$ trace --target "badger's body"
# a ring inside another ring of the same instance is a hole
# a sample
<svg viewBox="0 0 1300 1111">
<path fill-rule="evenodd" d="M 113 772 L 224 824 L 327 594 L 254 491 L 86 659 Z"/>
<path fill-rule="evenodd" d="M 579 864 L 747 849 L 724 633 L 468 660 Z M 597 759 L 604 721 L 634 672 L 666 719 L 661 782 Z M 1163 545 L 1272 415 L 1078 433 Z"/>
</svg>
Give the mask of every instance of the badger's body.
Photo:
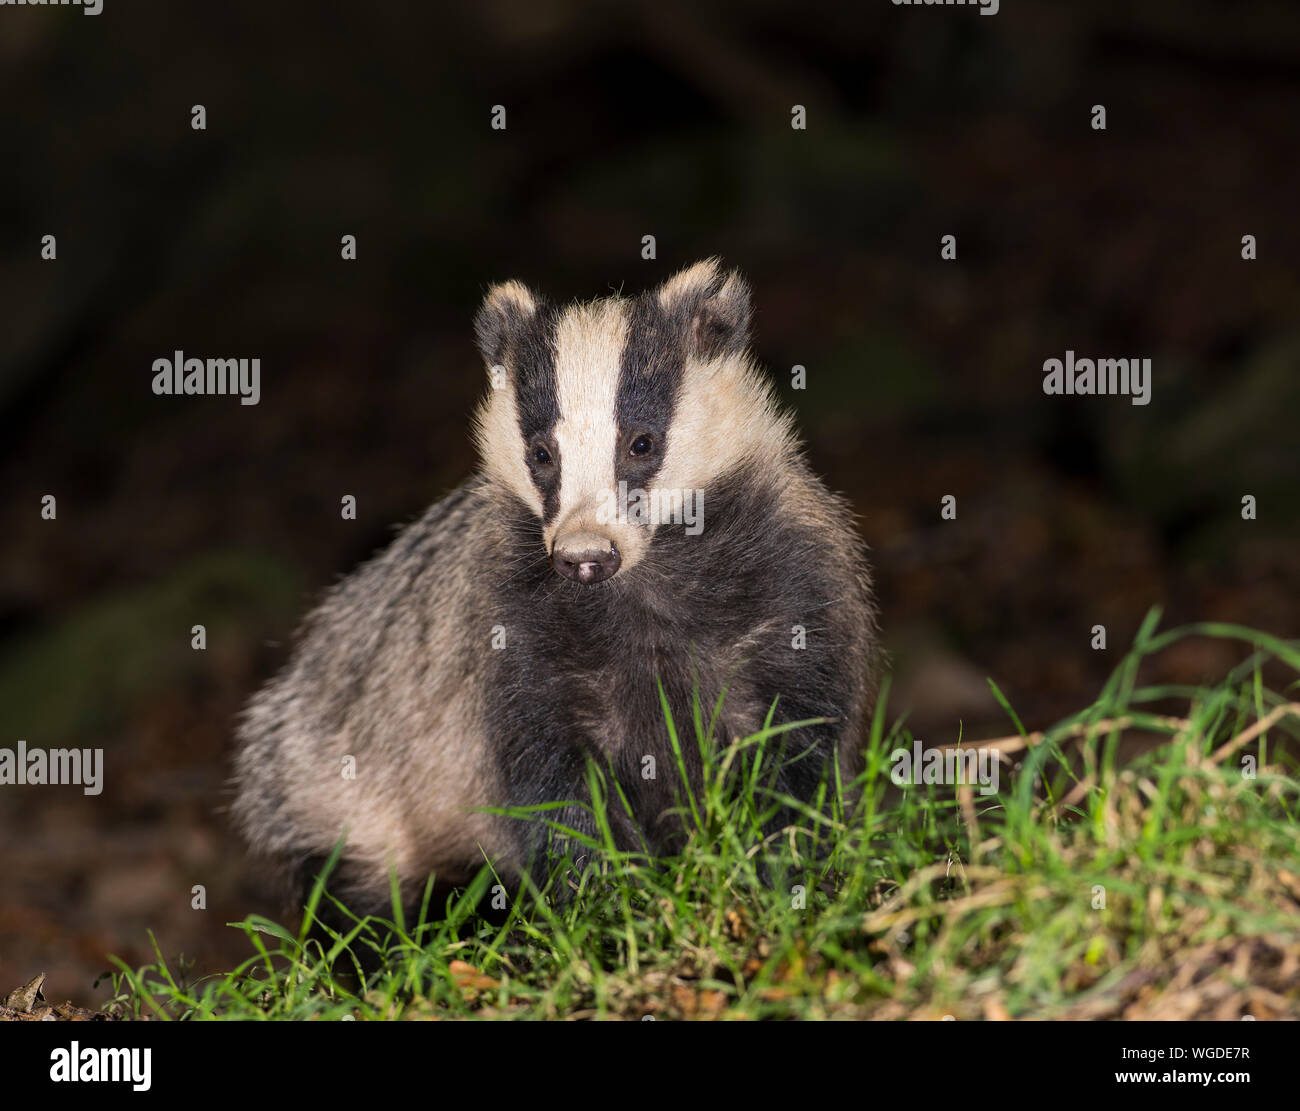
<svg viewBox="0 0 1300 1111">
<path fill-rule="evenodd" d="M 681 733 L 689 775 L 699 775 L 691 710 L 696 691 L 706 716 L 727 688 L 715 734 L 720 745 L 758 730 L 776 700 L 775 720 L 834 719 L 787 736 L 794 750 L 816 749 L 784 773 L 782 787 L 806 798 L 834 758 L 850 776 L 858 768 L 861 731 L 874 684 L 875 618 L 863 547 L 846 508 L 808 471 L 791 428 L 747 357 L 748 291 L 710 260 L 639 296 L 552 308 L 516 282 L 492 288 L 479 314 L 476 333 L 494 384 L 477 417 L 482 470 L 404 530 L 391 546 L 338 585 L 308 620 L 288 668 L 252 701 L 241 726 L 235 813 L 252 845 L 292 865 L 319 859 L 348 831 L 339 886 L 360 902 L 385 900 L 390 860 L 410 898 L 433 872 L 444 883 L 464 882 L 488 859 L 506 876 L 539 864 L 546 826 L 475 809 L 585 799 L 587 755 L 612 770 L 632 804 L 633 817 L 609 807 L 616 837 L 624 847 L 670 851 L 681 838 L 680 783 L 658 692 L 660 682 Z M 646 522 L 636 516 L 638 490 L 676 508 L 671 491 L 682 491 L 695 520 Z M 550 815 L 575 828 L 591 828 L 581 808 Z M 655 776 L 646 779 L 646 755 L 655 757 Z"/>
</svg>

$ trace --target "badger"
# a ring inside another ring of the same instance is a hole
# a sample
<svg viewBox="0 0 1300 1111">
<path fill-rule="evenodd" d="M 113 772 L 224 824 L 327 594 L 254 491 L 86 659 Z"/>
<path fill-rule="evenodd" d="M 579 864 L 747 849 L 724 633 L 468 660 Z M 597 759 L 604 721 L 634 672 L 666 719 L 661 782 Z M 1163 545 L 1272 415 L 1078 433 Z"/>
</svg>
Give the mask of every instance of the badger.
<svg viewBox="0 0 1300 1111">
<path fill-rule="evenodd" d="M 877 618 L 865 548 L 846 502 L 829 492 L 808 466 L 792 422 L 749 353 L 750 295 L 744 278 L 710 258 L 639 294 L 556 306 L 515 280 L 489 288 L 474 324 L 490 386 L 474 417 L 478 472 L 401 531 L 389 547 L 338 583 L 306 619 L 289 662 L 249 703 L 239 724 L 233 813 L 247 840 L 306 884 L 337 843 L 344 847 L 330 886 L 363 907 L 386 906 L 394 869 L 404 898 L 414 901 L 432 875 L 442 885 L 464 885 L 489 861 L 499 876 L 536 875 L 557 852 L 548 823 L 495 811 L 563 803 L 545 815 L 567 829 L 595 833 L 588 786 L 589 759 L 607 771 L 627 799 L 607 808 L 617 847 L 663 857 L 680 849 L 687 831 L 681 816 L 684 777 L 698 793 L 703 766 L 691 723 L 696 699 L 708 718 L 720 702 L 709 743 L 723 747 L 771 723 L 815 722 L 786 732 L 778 788 L 793 798 L 808 800 L 834 764 L 847 784 L 861 768 L 864 723 L 877 689 Z M 665 707 L 682 734 L 674 750 Z"/>
</svg>

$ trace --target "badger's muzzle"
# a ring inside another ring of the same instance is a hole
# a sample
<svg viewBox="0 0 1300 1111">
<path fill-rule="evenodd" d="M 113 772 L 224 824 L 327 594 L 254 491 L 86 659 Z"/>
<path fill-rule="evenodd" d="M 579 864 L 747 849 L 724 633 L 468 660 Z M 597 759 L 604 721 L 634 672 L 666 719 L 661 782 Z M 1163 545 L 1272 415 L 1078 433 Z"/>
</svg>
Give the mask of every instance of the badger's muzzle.
<svg viewBox="0 0 1300 1111">
<path fill-rule="evenodd" d="M 621 557 L 615 544 L 609 538 L 586 532 L 580 532 L 557 537 L 552 550 L 551 560 L 553 568 L 564 577 L 584 585 L 591 585 L 611 578 L 618 570 L 621 564 Z"/>
</svg>

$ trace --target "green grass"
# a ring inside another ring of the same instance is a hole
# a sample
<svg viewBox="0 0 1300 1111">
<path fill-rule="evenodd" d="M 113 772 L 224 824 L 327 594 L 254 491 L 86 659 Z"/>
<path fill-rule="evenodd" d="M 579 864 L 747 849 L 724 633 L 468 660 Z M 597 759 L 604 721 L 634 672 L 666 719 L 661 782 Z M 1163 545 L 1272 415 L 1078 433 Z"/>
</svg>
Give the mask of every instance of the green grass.
<svg viewBox="0 0 1300 1111">
<path fill-rule="evenodd" d="M 487 867 L 465 892 L 434 908 L 427 893 L 418 915 L 356 920 L 346 932 L 309 937 L 312 916 L 329 896 L 318 886 L 296 931 L 255 916 L 234 925 L 250 938 L 251 958 L 229 973 L 189 982 L 162 959 L 136 971 L 117 961 L 115 1010 L 134 1018 L 628 1018 L 1018 1017 L 1269 1018 L 1300 1013 L 1300 836 L 1295 750 L 1300 731 L 1300 648 L 1264 633 L 1226 625 L 1199 625 L 1157 634 L 1155 611 L 1093 705 L 1044 732 L 1003 737 L 1000 791 L 990 796 L 939 783 L 896 788 L 890 781 L 890 752 L 913 744 L 904 723 L 873 722 L 864 772 L 856 784 L 828 783 L 821 806 L 801 807 L 794 825 L 764 838 L 763 819 L 781 803 L 766 792 L 776 728 L 708 756 L 706 788 L 681 800 L 693 835 L 679 857 L 661 862 L 614 851 L 604 812 L 622 801 L 604 797 L 604 776 L 590 770 L 599 834 L 584 841 L 597 863 L 580 872 L 558 867 L 550 886 L 567 888 L 561 900 L 529 893 L 509 906 L 505 924 L 490 925 L 475 910 L 496 881 Z M 1218 682 L 1201 687 L 1139 686 L 1142 661 L 1191 636 L 1239 641 L 1243 661 Z M 697 707 L 692 723 L 665 721 L 675 744 L 711 745 L 711 720 Z M 1119 741 L 1140 735 L 1159 741 L 1145 755 L 1120 761 Z M 382 966 L 363 979 L 355 972 L 364 953 Z M 1246 756 L 1255 758 L 1254 778 L 1242 772 Z"/>
</svg>

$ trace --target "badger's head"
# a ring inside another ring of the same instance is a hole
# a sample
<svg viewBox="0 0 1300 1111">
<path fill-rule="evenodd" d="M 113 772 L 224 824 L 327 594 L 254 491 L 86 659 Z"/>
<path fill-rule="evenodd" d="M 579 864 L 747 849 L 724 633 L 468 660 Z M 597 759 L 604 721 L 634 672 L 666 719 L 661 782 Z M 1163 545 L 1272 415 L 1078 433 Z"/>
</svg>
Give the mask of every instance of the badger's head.
<svg viewBox="0 0 1300 1111">
<path fill-rule="evenodd" d="M 476 436 L 486 476 L 510 491 L 536 514 L 545 551 L 557 573 L 580 584 L 595 584 L 627 571 L 646 558 L 657 529 L 676 512 L 702 508 L 707 529 L 706 491 L 710 482 L 749 462 L 778 459 L 793 448 L 792 430 L 748 356 L 749 292 L 742 278 L 710 259 L 682 271 L 658 287 L 633 298 L 617 296 L 555 307 L 516 281 L 491 287 L 475 321 L 478 342 L 492 385 L 476 416 Z"/>
</svg>

